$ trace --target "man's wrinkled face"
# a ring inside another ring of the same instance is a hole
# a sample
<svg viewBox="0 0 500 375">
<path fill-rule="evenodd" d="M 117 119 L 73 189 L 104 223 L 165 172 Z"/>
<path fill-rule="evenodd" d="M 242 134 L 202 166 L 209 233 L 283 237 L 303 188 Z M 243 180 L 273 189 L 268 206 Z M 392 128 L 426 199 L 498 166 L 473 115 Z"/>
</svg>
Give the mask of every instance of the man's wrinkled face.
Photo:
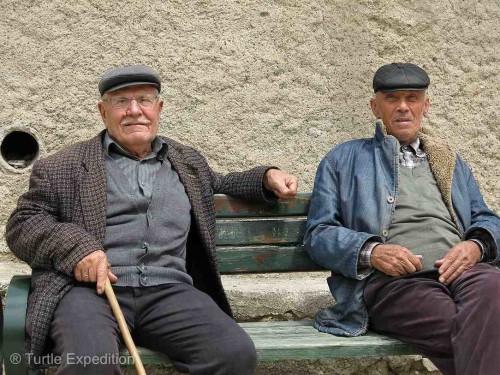
<svg viewBox="0 0 500 375">
<path fill-rule="evenodd" d="M 105 126 L 112 138 L 129 151 L 146 148 L 150 147 L 153 140 L 156 136 L 158 131 L 160 115 L 163 107 L 163 101 L 157 98 L 158 92 L 154 86 L 148 85 L 141 85 L 128 87 L 115 91 L 106 93 L 103 97 L 103 101 L 99 103 L 99 110 Z M 154 98 L 154 102 L 151 106 L 147 106 L 149 98 Z M 123 103 L 129 103 L 122 108 L 116 108 L 113 104 L 113 100 L 116 105 L 123 106 Z"/>
<path fill-rule="evenodd" d="M 427 116 L 430 103 L 425 91 L 421 90 L 400 90 L 402 91 L 381 92 L 377 92 L 375 98 L 371 99 L 370 103 L 373 114 L 378 118 L 382 120 L 386 128 L 387 134 L 391 135 L 398 139 L 401 143 L 406 144 L 415 140 L 421 127 L 422 117 Z"/>
</svg>

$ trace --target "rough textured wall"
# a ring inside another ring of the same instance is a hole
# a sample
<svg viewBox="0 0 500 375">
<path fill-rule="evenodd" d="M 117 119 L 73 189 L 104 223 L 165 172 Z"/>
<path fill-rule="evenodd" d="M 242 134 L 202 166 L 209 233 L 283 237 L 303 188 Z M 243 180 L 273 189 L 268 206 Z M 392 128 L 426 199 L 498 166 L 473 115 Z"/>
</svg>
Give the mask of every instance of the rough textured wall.
<svg viewBox="0 0 500 375">
<path fill-rule="evenodd" d="M 0 90 L 4 93 L 0 113 L 0 135 L 16 127 L 37 133 L 42 145 L 42 156 L 55 152 L 65 145 L 93 136 L 102 126 L 96 107 L 98 79 L 108 67 L 125 63 L 144 63 L 155 67 L 163 77 L 165 109 L 161 124 L 162 133 L 200 149 L 215 169 L 224 172 L 250 167 L 259 163 L 275 164 L 300 176 L 302 191 L 310 191 L 318 162 L 334 144 L 353 138 L 371 136 L 374 122 L 368 104 L 372 75 L 378 66 L 391 61 L 412 61 L 424 67 L 431 76 L 431 112 L 428 123 L 455 146 L 474 169 L 487 202 L 498 212 L 500 208 L 500 191 L 497 187 L 500 173 L 500 112 L 497 99 L 500 89 L 500 8 L 497 0 L 436 2 L 431 0 L 298 1 L 119 1 L 77 0 L 26 1 L 2 0 L 2 16 L 0 20 Z M 0 163 L 0 235 L 19 194 L 26 190 L 29 172 L 15 173 Z M 0 250 L 5 253 L 7 245 L 2 241 Z"/>
</svg>

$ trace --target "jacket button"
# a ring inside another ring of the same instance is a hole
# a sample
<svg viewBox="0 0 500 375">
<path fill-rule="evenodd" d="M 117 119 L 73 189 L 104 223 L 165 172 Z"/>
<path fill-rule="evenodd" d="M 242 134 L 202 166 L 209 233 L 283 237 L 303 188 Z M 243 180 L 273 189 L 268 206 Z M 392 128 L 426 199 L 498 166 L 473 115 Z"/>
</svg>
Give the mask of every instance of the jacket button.
<svg viewBox="0 0 500 375">
<path fill-rule="evenodd" d="M 395 200 L 393 196 L 388 196 L 387 198 L 387 202 L 391 204 L 394 203 Z"/>
<path fill-rule="evenodd" d="M 387 238 L 388 232 L 387 230 L 383 230 L 382 233 L 382 234 L 385 238 L 386 236 Z"/>
</svg>

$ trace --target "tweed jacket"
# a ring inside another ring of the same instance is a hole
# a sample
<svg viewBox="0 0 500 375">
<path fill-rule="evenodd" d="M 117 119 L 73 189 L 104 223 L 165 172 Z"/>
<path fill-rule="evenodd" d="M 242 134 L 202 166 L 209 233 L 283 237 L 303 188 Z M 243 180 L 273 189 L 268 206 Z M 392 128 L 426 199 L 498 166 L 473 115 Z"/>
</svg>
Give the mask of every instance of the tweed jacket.
<svg viewBox="0 0 500 375">
<path fill-rule="evenodd" d="M 102 139 L 104 132 L 87 141 L 72 145 L 36 163 L 33 168 L 28 191 L 19 198 L 17 207 L 9 218 L 6 229 L 6 241 L 16 256 L 30 265 L 32 269 L 32 281 L 27 310 L 25 351 L 35 356 L 42 355 L 46 348 L 49 329 L 55 308 L 63 297 L 72 287 L 75 281 L 72 272 L 77 263 L 88 254 L 103 247 L 106 226 L 107 180 Z M 269 167 L 260 166 L 245 172 L 230 173 L 224 176 L 212 171 L 203 156 L 194 149 L 167 138 L 162 137 L 168 144 L 168 158 L 184 186 L 192 207 L 192 224 L 187 243 L 186 254 L 187 270 L 193 279 L 194 286 L 210 295 L 227 315 L 232 313 L 221 283 L 215 252 L 215 208 L 213 198 L 213 193 L 223 193 L 251 199 L 268 200 L 270 195 L 265 192 L 262 183 L 263 176 Z"/>
</svg>

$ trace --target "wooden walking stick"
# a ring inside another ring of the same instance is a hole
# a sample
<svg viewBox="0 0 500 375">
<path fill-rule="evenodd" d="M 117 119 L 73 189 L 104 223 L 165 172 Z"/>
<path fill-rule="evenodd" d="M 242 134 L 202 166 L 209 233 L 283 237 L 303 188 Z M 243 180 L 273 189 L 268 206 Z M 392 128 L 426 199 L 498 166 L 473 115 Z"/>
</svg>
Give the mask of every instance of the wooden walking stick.
<svg viewBox="0 0 500 375">
<path fill-rule="evenodd" d="M 109 279 L 107 277 L 105 284 L 105 293 L 109 302 L 114 315 L 117 321 L 123 338 L 127 348 L 134 361 L 135 368 L 138 375 L 146 375 L 146 373 L 141 360 L 139 354 L 130 334 L 128 327 L 123 314 L 117 300 Z"/>
</svg>

